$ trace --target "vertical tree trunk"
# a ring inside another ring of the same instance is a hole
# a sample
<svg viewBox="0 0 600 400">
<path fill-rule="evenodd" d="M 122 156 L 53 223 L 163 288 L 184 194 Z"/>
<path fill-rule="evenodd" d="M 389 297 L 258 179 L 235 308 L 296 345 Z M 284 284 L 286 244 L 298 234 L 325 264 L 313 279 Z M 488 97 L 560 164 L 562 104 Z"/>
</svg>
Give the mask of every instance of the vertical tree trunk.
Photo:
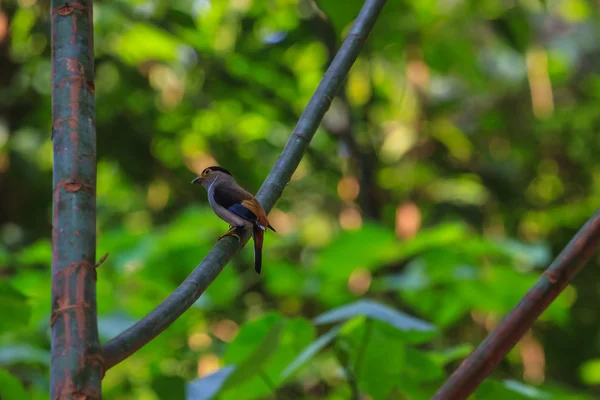
<svg viewBox="0 0 600 400">
<path fill-rule="evenodd" d="M 50 323 L 52 328 L 51 399 L 101 399 L 101 384 L 103 361 L 98 335 L 96 313 L 96 273 L 95 269 L 96 229 L 96 150 L 95 117 L 92 0 L 52 0 L 51 12 L 52 24 L 52 127 L 54 159 L 53 180 L 53 233 L 52 284 L 52 315 Z"/>
</svg>

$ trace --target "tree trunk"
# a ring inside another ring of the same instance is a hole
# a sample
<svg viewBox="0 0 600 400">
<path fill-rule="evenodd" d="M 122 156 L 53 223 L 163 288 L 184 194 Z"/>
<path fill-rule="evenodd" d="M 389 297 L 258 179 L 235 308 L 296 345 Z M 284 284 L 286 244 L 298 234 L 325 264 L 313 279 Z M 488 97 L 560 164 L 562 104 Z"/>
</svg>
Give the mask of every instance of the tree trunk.
<svg viewBox="0 0 600 400">
<path fill-rule="evenodd" d="M 101 399 L 101 384 L 103 361 L 98 335 L 96 312 L 96 273 L 95 269 L 96 231 L 96 152 L 95 117 L 92 0 L 60 1 L 52 0 L 51 12 L 52 26 L 52 128 L 54 163 L 53 176 L 52 315 L 50 323 L 52 328 L 51 399 Z"/>
</svg>

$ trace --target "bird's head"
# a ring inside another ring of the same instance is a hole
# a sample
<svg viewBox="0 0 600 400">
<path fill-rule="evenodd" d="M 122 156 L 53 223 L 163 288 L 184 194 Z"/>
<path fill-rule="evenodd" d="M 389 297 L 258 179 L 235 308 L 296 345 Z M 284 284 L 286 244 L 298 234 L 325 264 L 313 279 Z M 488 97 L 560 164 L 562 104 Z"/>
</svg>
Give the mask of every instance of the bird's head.
<svg viewBox="0 0 600 400">
<path fill-rule="evenodd" d="M 200 184 L 207 188 L 217 180 L 234 180 L 231 172 L 224 168 L 217 166 L 212 166 L 204 169 L 200 175 L 194 179 L 191 183 L 196 184 Z"/>
</svg>

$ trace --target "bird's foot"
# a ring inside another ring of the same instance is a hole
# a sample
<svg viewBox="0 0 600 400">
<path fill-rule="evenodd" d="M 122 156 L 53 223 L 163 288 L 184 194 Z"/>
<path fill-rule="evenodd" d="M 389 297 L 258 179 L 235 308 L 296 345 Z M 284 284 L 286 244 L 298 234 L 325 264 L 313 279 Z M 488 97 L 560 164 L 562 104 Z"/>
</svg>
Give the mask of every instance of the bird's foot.
<svg viewBox="0 0 600 400">
<path fill-rule="evenodd" d="M 235 237 L 240 243 L 241 239 L 240 235 L 237 234 L 236 231 L 239 228 L 236 226 L 232 226 L 226 233 L 218 237 L 218 241 L 227 236 L 231 236 Z"/>
</svg>

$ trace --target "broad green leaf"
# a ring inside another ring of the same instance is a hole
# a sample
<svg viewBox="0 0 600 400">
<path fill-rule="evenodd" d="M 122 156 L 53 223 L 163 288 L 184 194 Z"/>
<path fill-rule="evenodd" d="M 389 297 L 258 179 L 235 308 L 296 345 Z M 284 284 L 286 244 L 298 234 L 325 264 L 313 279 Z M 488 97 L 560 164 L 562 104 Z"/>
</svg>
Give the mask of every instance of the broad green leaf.
<svg viewBox="0 0 600 400">
<path fill-rule="evenodd" d="M 462 242 L 470 236 L 464 225 L 455 223 L 441 224 L 435 227 L 420 232 L 412 239 L 406 242 L 401 243 L 397 248 L 395 257 L 401 260 L 433 248 L 447 247 Z"/>
<path fill-rule="evenodd" d="M 284 381 L 281 375 L 281 371 L 295 359 L 302 350 L 314 340 L 315 335 L 314 328 L 307 319 L 300 318 L 295 318 L 284 322 L 285 324 L 279 338 L 278 343 L 272 343 L 276 346 L 269 358 L 260 366 L 254 366 L 254 373 L 252 377 L 234 386 L 226 384 L 219 396 L 223 400 L 238 399 L 248 399 L 263 398 L 273 391 L 273 388 L 279 387 Z M 278 319 L 271 316 L 271 323 L 276 322 Z"/>
<path fill-rule="evenodd" d="M 406 348 L 406 362 L 404 370 L 404 374 L 406 375 L 406 380 L 419 383 L 424 382 L 430 382 L 438 380 L 444 377 L 444 371 L 441 366 L 434 361 L 430 354 L 413 348 Z"/>
<path fill-rule="evenodd" d="M 375 270 L 381 267 L 383 263 L 392 260 L 394 256 L 402 245 L 395 237 L 394 233 L 388 230 L 372 224 L 365 224 L 360 231 L 344 231 L 327 247 L 317 255 L 315 268 L 318 274 L 327 280 L 347 280 L 351 273 L 358 268 L 364 268 L 370 270 Z"/>
<path fill-rule="evenodd" d="M 27 395 L 23 387 L 17 378 L 12 375 L 7 371 L 0 369 L 0 398 L 3 400 L 19 400 L 26 399 Z"/>
<path fill-rule="evenodd" d="M 518 261 L 520 261 L 526 264 L 539 267 L 547 266 L 550 262 L 552 256 L 551 249 L 548 243 L 526 243 L 512 239 L 507 239 L 503 241 L 499 241 L 499 245 L 501 246 Z"/>
<path fill-rule="evenodd" d="M 429 296 L 427 290 L 413 291 L 398 291 L 398 296 L 413 309 L 420 314 L 433 321 L 437 326 L 446 327 L 451 325 L 468 313 L 472 306 L 470 301 L 461 297 L 459 289 L 453 286 L 449 286 L 438 291 L 436 296 Z"/>
<path fill-rule="evenodd" d="M 214 373 L 199 379 L 189 382 L 186 386 L 186 400 L 208 400 L 212 399 L 216 396 L 226 380 L 235 370 L 235 366 L 226 366 Z"/>
<path fill-rule="evenodd" d="M 288 320 L 281 334 L 278 346 L 266 364 L 264 372 L 269 376 L 269 379 L 277 385 L 283 384 L 284 380 L 282 372 L 294 359 L 298 357 L 302 350 L 312 342 L 316 336 L 316 330 L 313 324 L 308 320 L 301 317 Z"/>
<path fill-rule="evenodd" d="M 434 326 L 426 322 L 403 313 L 385 305 L 369 300 L 363 300 L 329 311 L 315 318 L 314 322 L 318 325 L 348 320 L 355 317 L 363 315 L 386 323 L 400 330 L 407 331 L 415 330 L 418 331 L 431 331 L 436 330 Z"/>
<path fill-rule="evenodd" d="M 186 391 L 185 390 L 185 382 L 182 377 L 174 376 L 161 375 L 155 376 L 151 383 L 151 387 L 159 398 L 163 399 L 166 398 L 181 399 L 185 398 Z"/>
<path fill-rule="evenodd" d="M 266 335 L 271 331 L 273 327 L 281 324 L 285 319 L 277 313 L 271 312 L 257 319 L 247 322 L 242 325 L 233 342 L 228 345 L 223 355 L 223 360 L 226 365 L 238 365 L 248 358 L 259 346 Z"/>
<path fill-rule="evenodd" d="M 403 341 L 399 339 L 399 331 L 382 322 L 374 320 L 366 320 L 362 318 L 355 321 L 360 323 L 350 330 L 343 329 L 338 340 L 346 340 L 351 351 L 349 363 L 357 380 L 361 392 L 367 394 L 376 400 L 385 399 L 394 388 L 402 386 L 402 377 L 406 367 L 406 349 Z"/>
<path fill-rule="evenodd" d="M 392 290 L 409 291 L 413 292 L 423 290 L 431 286 L 432 284 L 431 280 L 426 271 L 426 265 L 424 259 L 420 257 L 412 260 L 406 264 L 404 271 L 398 274 L 382 276 L 373 281 L 372 287 L 375 292 L 384 292 Z"/>
<path fill-rule="evenodd" d="M 282 371 L 280 379 L 284 381 L 293 374 L 305 363 L 315 356 L 319 352 L 325 348 L 329 344 L 333 341 L 340 331 L 343 325 L 338 325 L 329 330 L 326 334 L 322 335 L 308 346 Z"/>
<path fill-rule="evenodd" d="M 236 368 L 229 376 L 223 386 L 223 389 L 233 388 L 261 372 L 263 365 L 277 349 L 285 323 L 280 320 L 272 325 L 266 334 L 259 338 L 260 342 L 256 348 L 247 357 L 243 362 L 236 364 Z"/>
<path fill-rule="evenodd" d="M 502 382 L 504 386 L 510 390 L 514 391 L 514 392 L 522 394 L 531 398 L 542 399 L 550 399 L 549 394 L 532 386 L 513 380 L 505 380 Z"/>
</svg>

